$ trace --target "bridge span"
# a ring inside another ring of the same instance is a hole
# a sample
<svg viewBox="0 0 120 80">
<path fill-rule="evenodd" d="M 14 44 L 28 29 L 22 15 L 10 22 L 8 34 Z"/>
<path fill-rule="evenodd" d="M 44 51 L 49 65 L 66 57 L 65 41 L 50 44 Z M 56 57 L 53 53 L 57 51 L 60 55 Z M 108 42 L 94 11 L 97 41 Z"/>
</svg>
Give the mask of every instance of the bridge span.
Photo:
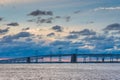
<svg viewBox="0 0 120 80">
<path fill-rule="evenodd" d="M 43 55 L 33 56 L 18 58 L 13 58 L 4 60 L 0 60 L 0 63 L 120 63 L 120 54 L 54 54 L 50 55 Z"/>
</svg>

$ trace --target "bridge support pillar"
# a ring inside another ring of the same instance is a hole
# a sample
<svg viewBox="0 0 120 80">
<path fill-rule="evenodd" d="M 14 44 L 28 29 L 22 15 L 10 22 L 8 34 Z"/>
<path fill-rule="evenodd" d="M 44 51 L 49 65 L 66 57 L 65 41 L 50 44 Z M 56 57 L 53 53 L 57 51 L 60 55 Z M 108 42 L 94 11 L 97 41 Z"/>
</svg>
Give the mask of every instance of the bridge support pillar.
<svg viewBox="0 0 120 80">
<path fill-rule="evenodd" d="M 83 62 L 86 62 L 86 57 L 84 57 L 83 60 Z"/>
<path fill-rule="evenodd" d="M 98 56 L 97 58 L 96 56 L 96 62 L 100 61 L 99 60 Z"/>
<path fill-rule="evenodd" d="M 59 55 L 59 62 L 62 62 L 62 57 L 63 56 Z"/>
<path fill-rule="evenodd" d="M 76 54 L 72 54 L 71 57 L 71 63 L 77 63 L 77 55 Z"/>
<path fill-rule="evenodd" d="M 38 63 L 38 57 L 36 55 L 36 63 Z"/>
<path fill-rule="evenodd" d="M 104 56 L 102 59 L 102 62 L 104 62 Z"/>
<path fill-rule="evenodd" d="M 50 62 L 52 62 L 52 56 L 50 56 Z"/>
<path fill-rule="evenodd" d="M 30 57 L 27 58 L 27 63 L 28 63 L 32 62 L 30 61 Z"/>
<path fill-rule="evenodd" d="M 113 62 L 113 57 L 110 57 L 110 62 Z"/>
<path fill-rule="evenodd" d="M 116 57 L 116 61 L 118 62 L 118 57 Z"/>
<path fill-rule="evenodd" d="M 89 62 L 93 61 L 92 60 L 91 56 L 89 56 Z"/>
</svg>

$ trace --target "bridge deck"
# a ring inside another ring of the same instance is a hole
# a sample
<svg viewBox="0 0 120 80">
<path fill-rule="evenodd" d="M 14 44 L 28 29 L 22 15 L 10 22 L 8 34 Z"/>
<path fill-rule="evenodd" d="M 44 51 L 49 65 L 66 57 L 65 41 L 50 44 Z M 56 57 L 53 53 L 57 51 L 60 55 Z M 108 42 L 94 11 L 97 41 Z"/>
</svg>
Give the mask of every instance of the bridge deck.
<svg viewBox="0 0 120 80">
<path fill-rule="evenodd" d="M 45 55 L 33 56 L 21 58 L 16 58 L 4 60 L 0 60 L 0 63 L 35 63 L 33 62 L 40 63 L 54 63 L 52 62 L 57 63 L 63 63 L 66 61 L 62 61 L 62 57 L 70 57 L 71 60 L 66 62 L 67 64 L 67 62 L 72 63 L 77 63 L 78 62 L 89 63 L 87 62 L 92 63 L 94 62 L 95 63 L 108 62 L 106 63 L 115 62 L 120 62 L 119 58 L 120 60 L 120 54 L 53 54 L 51 55 Z M 60 60 L 56 61 L 52 61 L 52 57 L 53 58 L 56 57 Z M 43 59 L 45 58 L 49 58 L 51 60 L 49 61 L 44 61 Z M 79 60 L 77 59 L 83 59 L 81 60 L 77 61 Z M 93 58 L 94 58 L 94 60 L 90 59 Z M 42 61 L 38 61 L 41 59 Z"/>
</svg>

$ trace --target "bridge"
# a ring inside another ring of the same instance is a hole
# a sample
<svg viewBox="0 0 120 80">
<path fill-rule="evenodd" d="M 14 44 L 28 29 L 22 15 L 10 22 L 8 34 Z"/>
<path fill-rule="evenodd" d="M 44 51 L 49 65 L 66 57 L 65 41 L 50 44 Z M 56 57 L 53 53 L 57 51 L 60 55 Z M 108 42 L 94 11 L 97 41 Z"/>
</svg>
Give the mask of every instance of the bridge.
<svg viewBox="0 0 120 80">
<path fill-rule="evenodd" d="M 0 60 L 0 63 L 120 63 L 120 54 L 53 54 L 51 55 L 44 55 L 32 56 L 28 57 L 16 58 L 12 58 L 4 60 Z"/>
</svg>

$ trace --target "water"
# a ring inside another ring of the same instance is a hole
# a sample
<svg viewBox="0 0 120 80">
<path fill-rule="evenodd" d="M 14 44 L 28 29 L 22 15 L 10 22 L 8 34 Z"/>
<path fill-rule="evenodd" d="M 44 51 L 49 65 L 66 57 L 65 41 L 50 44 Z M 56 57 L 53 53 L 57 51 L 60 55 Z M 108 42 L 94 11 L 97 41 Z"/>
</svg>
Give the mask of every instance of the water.
<svg viewBox="0 0 120 80">
<path fill-rule="evenodd" d="M 0 64 L 0 80 L 120 80 L 120 64 L 105 64 L 107 63 L 101 64 L 86 64 L 82 63 L 84 64 L 78 63 L 80 64 Z"/>
</svg>

